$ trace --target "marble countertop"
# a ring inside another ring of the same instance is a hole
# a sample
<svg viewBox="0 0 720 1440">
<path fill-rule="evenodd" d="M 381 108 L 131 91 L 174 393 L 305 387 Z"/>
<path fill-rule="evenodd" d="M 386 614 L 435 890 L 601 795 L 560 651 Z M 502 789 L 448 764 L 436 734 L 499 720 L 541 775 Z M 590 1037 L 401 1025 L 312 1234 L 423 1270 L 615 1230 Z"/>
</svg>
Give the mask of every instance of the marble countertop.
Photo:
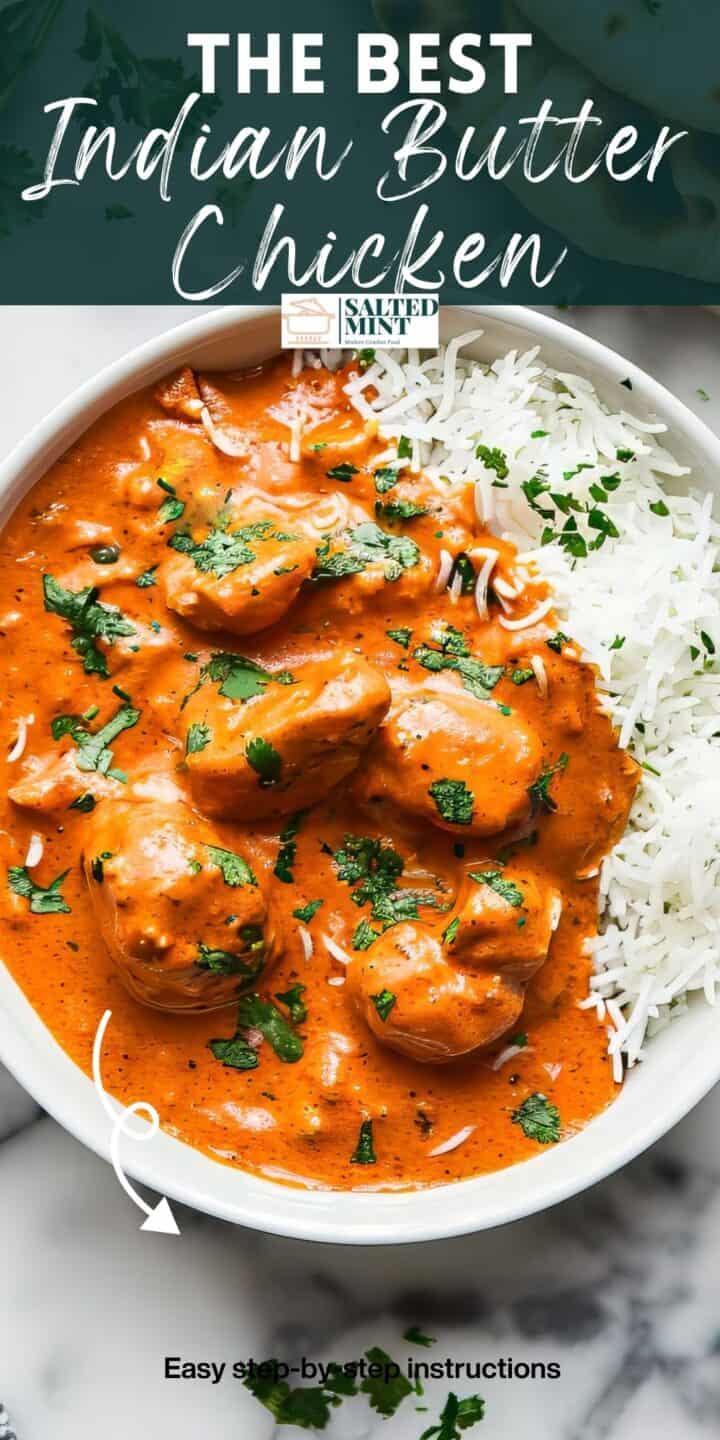
<svg viewBox="0 0 720 1440">
<path fill-rule="evenodd" d="M 456 1381 L 458 1394 L 480 1390 L 487 1403 L 486 1420 L 472 1434 L 534 1440 L 703 1440 L 720 1430 L 720 1217 L 720 1088 L 654 1149 L 612 1179 L 552 1211 L 491 1233 L 424 1246 L 353 1250 L 260 1236 L 179 1209 L 182 1239 L 138 1234 L 138 1219 L 110 1169 L 45 1117 L 9 1076 L 0 1073 L 0 1225 L 5 1236 L 0 1334 L 0 1440 L 157 1440 L 162 1433 L 178 1440 L 264 1440 L 274 1434 L 274 1422 L 238 1382 L 167 1381 L 162 1374 L 166 1354 L 206 1360 L 300 1356 L 349 1359 L 375 1344 L 402 1359 L 409 1350 L 399 1337 L 413 1323 L 439 1338 L 436 1346 L 415 1356 L 476 1360 L 556 1361 L 560 1379 Z M 4 307 L 0 455 L 64 394 L 130 345 L 190 316 L 181 308 L 27 309 Z M 591 332 L 652 371 L 714 427 L 720 430 L 719 321 L 700 310 L 573 310 L 561 318 Z M 393 1440 L 415 1440 L 436 1418 L 452 1383 L 430 1381 L 421 1414 L 410 1400 L 390 1422 L 373 1417 L 364 1402 L 340 1408 L 328 1433 L 339 1440 L 386 1435 Z"/>
</svg>

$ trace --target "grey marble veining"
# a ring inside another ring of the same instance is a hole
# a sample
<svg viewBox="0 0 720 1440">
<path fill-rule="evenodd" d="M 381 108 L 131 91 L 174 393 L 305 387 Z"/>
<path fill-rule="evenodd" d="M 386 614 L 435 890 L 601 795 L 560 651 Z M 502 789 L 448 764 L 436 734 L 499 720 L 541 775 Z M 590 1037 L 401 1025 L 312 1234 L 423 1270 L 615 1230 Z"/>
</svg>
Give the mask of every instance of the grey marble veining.
<svg viewBox="0 0 720 1440">
<path fill-rule="evenodd" d="M 156 1440 L 167 1434 L 178 1440 L 271 1440 L 275 1424 L 239 1383 L 165 1381 L 163 1356 L 228 1360 L 279 1356 L 347 1360 L 378 1344 L 400 1360 L 410 1351 L 400 1337 L 408 1324 L 421 1324 L 438 1342 L 420 1358 L 554 1360 L 562 1366 L 559 1380 L 429 1381 L 420 1414 L 409 1399 L 391 1422 L 377 1419 L 360 1399 L 343 1405 L 332 1420 L 331 1440 L 355 1440 L 387 1434 L 389 1440 L 415 1440 L 436 1418 L 450 1388 L 485 1395 L 487 1418 L 472 1434 L 520 1440 L 700 1440 L 720 1434 L 720 1151 L 720 1090 L 646 1155 L 595 1189 L 546 1213 L 493 1232 L 430 1245 L 378 1250 L 326 1247 L 256 1235 L 178 1208 L 181 1239 L 139 1234 L 137 1216 L 109 1169 L 41 1114 L 10 1077 L 0 1072 L 0 1221 L 4 1238 L 0 1358 L 0 1440 Z M 69 330 L 62 310 L 4 311 L 5 350 L 19 359 L 3 380 L 0 453 L 61 393 L 135 340 L 187 317 L 186 310 L 82 311 Z M 705 418 L 720 429 L 720 380 L 715 385 L 720 322 L 701 312 L 575 311 L 565 316 L 651 369 Z M 34 392 L 21 393 L 22 356 L 33 354 Z"/>
</svg>

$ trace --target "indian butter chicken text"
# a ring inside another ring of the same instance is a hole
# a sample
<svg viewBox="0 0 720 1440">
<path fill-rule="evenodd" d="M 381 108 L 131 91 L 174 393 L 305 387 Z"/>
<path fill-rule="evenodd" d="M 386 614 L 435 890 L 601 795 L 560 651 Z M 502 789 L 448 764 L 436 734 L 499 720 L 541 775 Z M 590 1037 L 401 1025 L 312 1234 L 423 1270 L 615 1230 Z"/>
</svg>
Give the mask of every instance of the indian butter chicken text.
<svg viewBox="0 0 720 1440">
<path fill-rule="evenodd" d="M 349 371 L 292 370 L 280 357 L 247 375 L 180 375 L 119 405 L 62 458 L 24 500 L 1 539 L 0 624 L 4 639 L 4 788 L 2 838 L 8 875 L 2 901 L 3 957 L 40 1015 L 75 1061 L 89 1071 L 94 1032 L 106 1006 L 114 1011 L 103 1062 L 107 1087 L 120 1099 L 152 1101 L 169 1132 L 229 1163 L 294 1183 L 351 1188 L 400 1188 L 442 1183 L 524 1159 L 583 1124 L 613 1097 L 605 1031 L 579 1003 L 587 984 L 586 940 L 596 929 L 598 863 L 623 830 L 637 777 L 596 700 L 593 674 L 544 606 L 545 589 L 476 518 L 472 490 L 414 471 L 408 438 L 380 439 L 343 394 Z M 488 449 L 486 462 L 502 480 L 504 456 Z"/>
</svg>

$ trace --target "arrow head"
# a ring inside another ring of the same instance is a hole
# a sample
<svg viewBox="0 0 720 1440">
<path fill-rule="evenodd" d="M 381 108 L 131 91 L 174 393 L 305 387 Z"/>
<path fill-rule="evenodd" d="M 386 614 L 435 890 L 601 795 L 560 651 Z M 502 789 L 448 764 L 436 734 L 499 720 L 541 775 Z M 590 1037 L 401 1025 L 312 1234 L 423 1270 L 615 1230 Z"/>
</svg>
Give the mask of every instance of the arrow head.
<svg viewBox="0 0 720 1440">
<path fill-rule="evenodd" d="M 142 1231 L 165 1234 L 176 1235 L 181 1234 L 167 1199 L 163 1197 L 154 1208 L 140 1227 Z"/>
</svg>

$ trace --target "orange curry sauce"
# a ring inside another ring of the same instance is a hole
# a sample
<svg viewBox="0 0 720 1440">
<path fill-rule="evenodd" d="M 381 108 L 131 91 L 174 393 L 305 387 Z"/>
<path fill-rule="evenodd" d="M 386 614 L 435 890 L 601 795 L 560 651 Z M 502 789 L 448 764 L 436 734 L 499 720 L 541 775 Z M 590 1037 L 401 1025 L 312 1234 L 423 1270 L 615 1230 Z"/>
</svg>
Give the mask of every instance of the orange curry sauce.
<svg viewBox="0 0 720 1440">
<path fill-rule="evenodd" d="M 585 942 L 597 925 L 597 867 L 626 822 L 636 774 L 596 701 L 593 673 L 557 632 L 552 611 L 528 629 L 503 627 L 538 608 L 546 593 L 534 577 L 503 608 L 492 584 L 519 589 L 515 551 L 477 524 L 471 485 L 450 486 L 413 471 L 400 436 L 390 443 L 366 427 L 343 393 L 348 371 L 305 370 L 295 379 L 285 357 L 249 374 L 182 377 L 127 399 L 100 420 L 27 495 L 1 537 L 0 626 L 3 637 L 2 847 L 6 867 L 23 867 L 33 834 L 45 843 L 40 863 L 1 892 L 2 955 L 15 978 L 65 1051 L 88 1073 L 98 1019 L 112 1008 L 103 1061 L 106 1086 L 121 1101 L 150 1100 L 170 1133 L 227 1163 L 295 1184 L 363 1189 L 421 1187 L 494 1170 L 541 1152 L 513 1116 L 528 1096 L 543 1094 L 559 1112 L 562 1137 L 586 1123 L 615 1095 L 603 1026 L 578 1005 L 588 986 Z M 284 1060 L 255 1026 L 239 1036 L 258 1056 L 254 1069 L 237 1069 L 215 1057 L 208 1041 L 235 1035 L 239 991 L 256 992 L 291 1023 L 284 995 L 299 984 L 301 1059 Z M 101 605 L 117 607 L 132 634 L 90 636 L 56 598 L 44 608 L 43 575 L 72 593 L 94 586 Z M 485 619 L 477 614 L 471 568 L 459 598 L 436 585 L 443 550 L 480 570 L 483 546 L 497 551 Z M 125 706 L 141 713 L 107 743 L 113 757 L 87 769 L 87 739 Z M 36 910 L 27 884 L 46 887 L 66 870 L 59 891 L 70 911 Z M 242 671 L 239 696 L 222 695 L 233 659 L 212 669 L 212 656 L 230 654 L 264 667 Z M 348 859 L 347 834 L 374 843 L 349 855 L 372 876 L 368 899 Z M 361 1123 L 370 1120 L 375 1164 L 353 1163 Z M 339 553 L 357 557 L 348 572 L 315 577 Z M 218 869 L 217 847 L 245 861 L 240 873 Z M 475 1127 L 461 1145 L 439 1156 L 430 1153 L 465 1127 Z M 222 454 L 202 423 L 201 406 L 219 438 L 236 453 Z M 469 658 L 495 668 L 481 689 Z M 518 1052 L 495 1069 L 492 1063 L 519 1034 Z M 324 902 L 304 922 L 292 914 L 316 899 Z M 220 579 L 211 567 L 220 552 L 232 568 Z M 23 755 L 6 761 L 24 727 Z"/>
</svg>

